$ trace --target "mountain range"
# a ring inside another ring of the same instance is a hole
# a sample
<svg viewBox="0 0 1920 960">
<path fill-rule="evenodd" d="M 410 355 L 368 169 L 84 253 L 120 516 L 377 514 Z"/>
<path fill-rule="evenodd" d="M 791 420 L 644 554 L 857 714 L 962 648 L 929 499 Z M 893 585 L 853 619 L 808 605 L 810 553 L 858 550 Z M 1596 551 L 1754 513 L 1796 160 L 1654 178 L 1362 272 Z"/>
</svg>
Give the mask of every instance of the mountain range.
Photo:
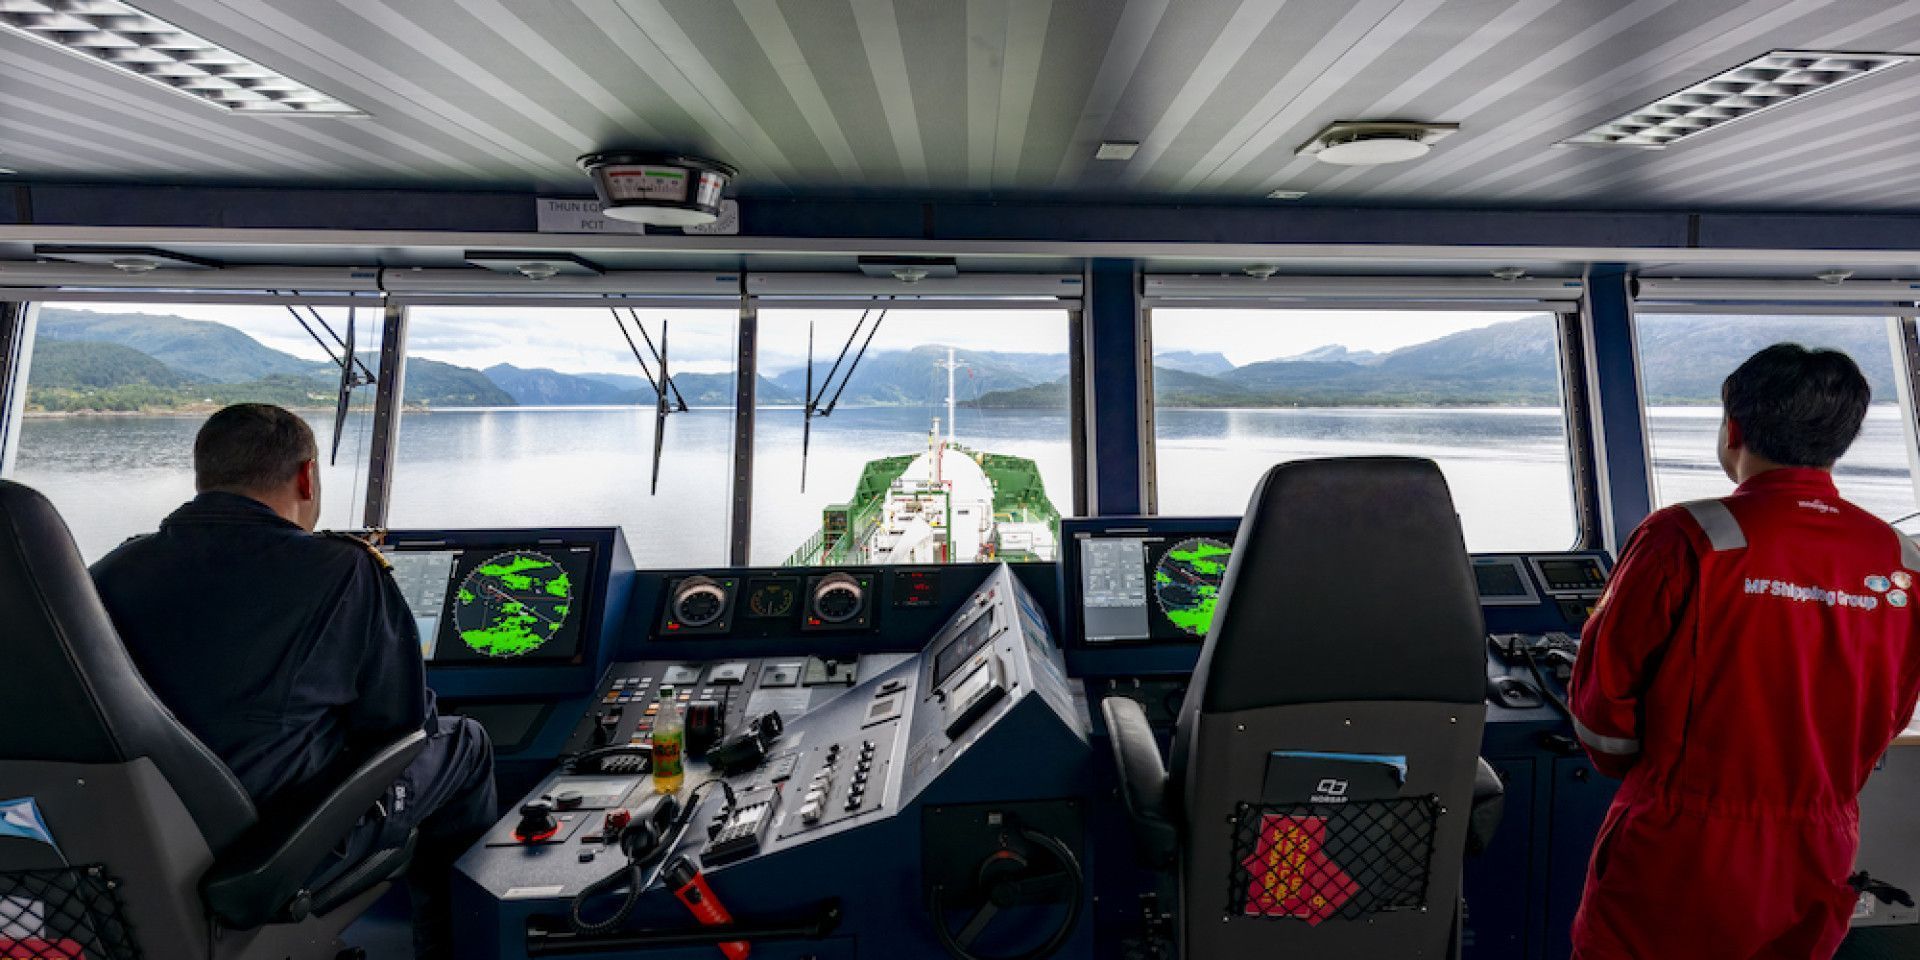
<svg viewBox="0 0 1920 960">
<path fill-rule="evenodd" d="M 1536 316 L 1490 325 L 1381 353 L 1328 345 L 1295 356 L 1236 365 L 1219 352 L 1165 351 L 1154 355 L 1154 393 L 1159 406 L 1244 407 L 1331 405 L 1548 405 L 1559 401 L 1555 332 L 1550 322 Z M 252 399 L 303 407 L 332 406 L 340 374 L 334 363 L 303 359 L 272 348 L 225 324 L 170 315 L 44 309 L 40 313 L 30 376 L 29 405 L 41 410 L 143 410 L 198 406 Z M 1717 402 L 1720 379 L 1746 356 L 1771 343 L 1805 337 L 1808 321 L 1770 317 L 1641 317 L 1636 326 L 1650 402 L 1658 403 Z M 653 404 L 655 394 L 646 380 L 625 372 L 572 373 L 502 363 L 483 370 L 412 356 L 406 374 L 406 403 L 412 407 Z M 909 349 L 868 353 L 847 380 L 845 365 L 830 386 L 824 381 L 830 362 L 816 362 L 812 388 L 824 403 L 836 395 L 849 406 L 939 404 L 947 395 L 946 346 L 925 345 Z M 1069 359 L 1063 354 L 961 350 L 954 376 L 959 400 L 987 407 L 1063 407 L 1068 395 Z M 1838 318 L 1818 321 L 1822 344 L 1846 350 L 1860 362 L 1878 399 L 1893 398 L 1893 369 L 1882 320 Z M 732 373 L 684 373 L 673 377 L 679 393 L 692 406 L 731 404 L 735 385 Z M 808 371 L 798 368 L 759 377 L 758 402 L 764 406 L 804 403 Z M 370 404 L 372 391 L 360 390 L 355 405 Z"/>
<path fill-rule="evenodd" d="M 1287 358 L 1249 363 L 1213 373 L 1197 371 L 1184 354 L 1170 365 L 1165 354 L 1155 354 L 1154 401 L 1161 407 L 1247 407 L 1353 405 L 1557 405 L 1561 399 L 1554 325 L 1534 316 L 1460 332 L 1383 353 L 1356 351 L 1335 344 Z M 1717 404 L 1722 379 L 1751 354 L 1773 343 L 1806 341 L 1810 320 L 1776 317 L 1728 316 L 1705 317 L 1644 315 L 1636 323 L 1648 400 L 1652 404 Z M 1842 349 L 1859 363 L 1878 401 L 1895 398 L 1892 361 L 1884 321 L 1866 318 L 1817 319 L 1818 345 Z M 1068 393 L 1065 379 L 982 396 L 982 406 L 1021 407 L 1064 404 Z"/>
</svg>

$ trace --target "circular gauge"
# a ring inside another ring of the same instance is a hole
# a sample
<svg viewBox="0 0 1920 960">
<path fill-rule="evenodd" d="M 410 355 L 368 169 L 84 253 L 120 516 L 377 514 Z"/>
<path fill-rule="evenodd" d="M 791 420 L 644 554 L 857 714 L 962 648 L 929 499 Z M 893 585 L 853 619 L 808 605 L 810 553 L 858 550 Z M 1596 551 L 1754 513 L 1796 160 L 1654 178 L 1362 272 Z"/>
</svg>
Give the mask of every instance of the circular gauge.
<svg viewBox="0 0 1920 960">
<path fill-rule="evenodd" d="M 1210 629 L 1231 550 L 1230 544 L 1210 538 L 1190 538 L 1175 544 L 1162 555 L 1153 571 L 1153 592 L 1160 609 L 1173 627 L 1191 636 L 1205 637 Z"/>
<path fill-rule="evenodd" d="M 747 600 L 749 610 L 753 616 L 767 618 L 787 616 L 792 610 L 797 597 L 796 582 L 783 580 L 769 580 L 753 586 Z"/>
<path fill-rule="evenodd" d="M 727 593 L 720 583 L 705 577 L 691 577 L 681 582 L 676 589 L 671 602 L 674 619 L 684 627 L 695 628 L 708 626 L 721 619 L 726 609 Z"/>
<path fill-rule="evenodd" d="M 832 624 L 843 623 L 858 617 L 864 606 L 864 591 L 858 581 L 846 574 L 834 574 L 824 578 L 817 583 L 811 596 L 811 608 L 814 616 L 822 622 Z"/>
<path fill-rule="evenodd" d="M 456 593 L 454 617 L 456 634 L 467 647 L 487 657 L 506 658 L 528 655 L 542 646 L 563 629 L 571 609 L 571 584 L 566 570 L 550 556 L 533 551 L 514 551 L 498 554 L 470 570 Z"/>
</svg>

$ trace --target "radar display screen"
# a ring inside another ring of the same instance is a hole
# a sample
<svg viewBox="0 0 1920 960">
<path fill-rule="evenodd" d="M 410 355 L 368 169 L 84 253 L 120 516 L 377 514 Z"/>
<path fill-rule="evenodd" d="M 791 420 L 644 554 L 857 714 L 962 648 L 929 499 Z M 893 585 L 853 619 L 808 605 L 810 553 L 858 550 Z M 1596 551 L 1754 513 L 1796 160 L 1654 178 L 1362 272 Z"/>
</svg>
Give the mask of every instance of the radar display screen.
<svg viewBox="0 0 1920 960">
<path fill-rule="evenodd" d="M 487 657 L 520 657 L 537 651 L 561 632 L 571 619 L 573 584 L 567 570 L 549 555 L 530 550 L 499 553 L 468 571 L 456 594 L 454 617 L 455 634 L 468 649 Z"/>
<path fill-rule="evenodd" d="M 1170 624 L 1187 635 L 1204 639 L 1210 629 L 1229 557 L 1232 551 L 1231 545 L 1212 538 L 1198 537 L 1183 540 L 1168 547 L 1155 564 L 1153 575 L 1154 596 L 1161 613 Z"/>
<path fill-rule="evenodd" d="M 584 623 L 588 616 L 586 591 L 594 568 L 594 549 L 588 545 L 543 543 L 532 545 L 389 552 L 394 574 L 419 626 L 423 657 L 434 664 L 515 664 L 573 660 L 579 656 Z"/>
<path fill-rule="evenodd" d="M 1166 534 L 1088 537 L 1079 540 L 1081 623 L 1087 643 L 1126 641 L 1203 641 L 1211 627 L 1232 548 L 1230 541 L 1217 535 Z"/>
</svg>

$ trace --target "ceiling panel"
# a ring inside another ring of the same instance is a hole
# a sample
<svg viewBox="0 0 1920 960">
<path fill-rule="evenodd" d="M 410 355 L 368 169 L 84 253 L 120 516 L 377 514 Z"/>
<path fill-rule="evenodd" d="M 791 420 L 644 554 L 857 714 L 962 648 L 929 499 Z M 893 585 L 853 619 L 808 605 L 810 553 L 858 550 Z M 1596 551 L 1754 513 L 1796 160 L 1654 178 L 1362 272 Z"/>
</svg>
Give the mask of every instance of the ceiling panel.
<svg viewBox="0 0 1920 960">
<path fill-rule="evenodd" d="M 1664 209 L 1920 210 L 1920 63 L 1907 64 L 1658 151 L 1555 144 L 1599 122 L 1774 48 L 1920 52 L 1920 0 L 1347 0 L 228 0 L 135 0 L 138 6 L 365 110 L 365 119 L 243 118 L 13 34 L 0 35 L 0 164 L 28 178 L 161 183 L 418 186 L 585 192 L 574 157 L 600 147 L 662 148 L 708 155 L 739 166 L 742 196 L 901 196 L 1255 203 L 1276 187 L 1309 191 L 1303 203 Z M 1436 120 L 1462 125 L 1423 159 L 1393 166 L 1339 169 L 1294 154 L 1326 122 L 1345 119 Z M 1133 161 L 1092 160 L 1102 139 L 1140 141 Z"/>
</svg>

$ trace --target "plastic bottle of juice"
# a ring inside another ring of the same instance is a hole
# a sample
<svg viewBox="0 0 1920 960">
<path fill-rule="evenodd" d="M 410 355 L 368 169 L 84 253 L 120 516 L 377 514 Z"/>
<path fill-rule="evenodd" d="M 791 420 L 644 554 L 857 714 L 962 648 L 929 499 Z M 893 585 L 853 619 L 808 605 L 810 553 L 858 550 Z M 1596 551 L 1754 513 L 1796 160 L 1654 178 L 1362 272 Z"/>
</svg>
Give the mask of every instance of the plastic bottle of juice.
<svg viewBox="0 0 1920 960">
<path fill-rule="evenodd" d="M 652 770 L 655 792 L 661 794 L 673 794 L 679 791 L 684 781 L 684 719 L 674 687 L 662 686 L 659 696 L 659 709 L 655 718 L 651 736 Z"/>
</svg>

